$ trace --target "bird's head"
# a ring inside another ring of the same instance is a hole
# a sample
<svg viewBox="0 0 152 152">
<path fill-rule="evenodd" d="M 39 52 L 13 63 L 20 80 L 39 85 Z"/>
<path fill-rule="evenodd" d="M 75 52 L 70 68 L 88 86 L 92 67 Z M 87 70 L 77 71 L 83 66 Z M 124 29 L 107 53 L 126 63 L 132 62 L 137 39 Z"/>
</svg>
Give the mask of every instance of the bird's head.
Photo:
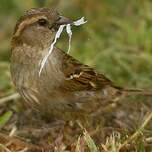
<svg viewBox="0 0 152 152">
<path fill-rule="evenodd" d="M 32 9 L 26 12 L 24 16 L 22 16 L 16 25 L 13 36 L 12 43 L 12 47 L 25 44 L 33 47 L 41 46 L 43 47 L 49 44 L 53 41 L 55 34 L 57 31 L 60 25 L 65 24 L 69 24 L 73 22 L 69 19 L 60 15 L 57 11 L 47 8 L 34 8 L 36 9 Z"/>
</svg>

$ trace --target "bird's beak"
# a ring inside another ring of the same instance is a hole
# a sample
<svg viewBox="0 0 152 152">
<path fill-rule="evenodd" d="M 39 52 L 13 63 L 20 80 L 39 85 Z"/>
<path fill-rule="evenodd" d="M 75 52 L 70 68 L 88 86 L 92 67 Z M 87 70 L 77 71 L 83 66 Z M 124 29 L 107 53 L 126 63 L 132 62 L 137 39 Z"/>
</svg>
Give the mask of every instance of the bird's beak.
<svg viewBox="0 0 152 152">
<path fill-rule="evenodd" d="M 64 25 L 68 24 L 72 24 L 74 22 L 68 18 L 61 16 L 60 15 L 60 19 L 55 23 L 59 25 L 63 25 L 66 24 Z"/>
</svg>

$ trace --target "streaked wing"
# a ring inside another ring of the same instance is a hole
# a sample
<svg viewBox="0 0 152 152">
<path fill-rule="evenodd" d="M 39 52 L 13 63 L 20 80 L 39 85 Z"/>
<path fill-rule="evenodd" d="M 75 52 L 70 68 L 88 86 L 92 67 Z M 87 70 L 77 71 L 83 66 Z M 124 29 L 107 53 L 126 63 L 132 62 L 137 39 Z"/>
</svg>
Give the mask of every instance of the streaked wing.
<svg viewBox="0 0 152 152">
<path fill-rule="evenodd" d="M 65 89 L 67 89 L 71 91 L 75 91 L 90 90 L 90 91 L 97 90 L 101 89 L 108 85 L 112 86 L 112 82 L 102 74 L 98 73 L 92 68 L 91 68 L 88 66 L 81 63 L 80 62 L 69 55 L 65 54 L 64 58 L 63 67 L 63 72 L 65 75 L 66 79 L 64 83 Z"/>
</svg>

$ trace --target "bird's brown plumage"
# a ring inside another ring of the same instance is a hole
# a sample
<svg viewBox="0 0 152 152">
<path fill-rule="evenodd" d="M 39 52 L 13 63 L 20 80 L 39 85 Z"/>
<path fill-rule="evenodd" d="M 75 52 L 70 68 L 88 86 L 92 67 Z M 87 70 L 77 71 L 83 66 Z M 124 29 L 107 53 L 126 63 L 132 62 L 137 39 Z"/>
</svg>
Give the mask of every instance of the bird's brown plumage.
<svg viewBox="0 0 152 152">
<path fill-rule="evenodd" d="M 11 73 L 13 81 L 18 91 L 24 99 L 28 102 L 30 106 L 50 114 L 61 117 L 64 115 L 68 118 L 66 114 L 68 111 L 75 115 L 82 113 L 83 114 L 88 114 L 93 113 L 118 97 L 123 93 L 123 89 L 114 86 L 112 82 L 106 77 L 103 74 L 99 73 L 92 68 L 79 62 L 71 56 L 67 54 L 63 51 L 55 47 L 54 48 L 40 76 L 39 75 L 40 62 L 48 51 L 51 43 L 53 41 L 56 30 L 55 30 L 54 26 L 57 26 L 56 22 L 61 18 L 59 14 L 55 11 L 45 8 L 41 8 L 37 9 L 33 9 L 27 12 L 21 19 L 17 24 L 14 33 L 12 41 Z M 47 24 L 43 25 L 39 24 L 39 19 L 43 19 L 47 20 Z"/>
</svg>

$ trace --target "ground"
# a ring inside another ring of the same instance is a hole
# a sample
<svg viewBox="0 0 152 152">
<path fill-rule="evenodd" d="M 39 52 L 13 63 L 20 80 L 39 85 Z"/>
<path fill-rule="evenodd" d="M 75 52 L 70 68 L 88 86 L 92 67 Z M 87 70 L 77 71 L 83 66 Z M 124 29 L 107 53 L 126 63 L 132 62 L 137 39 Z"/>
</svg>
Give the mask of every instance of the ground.
<svg viewBox="0 0 152 152">
<path fill-rule="evenodd" d="M 106 107 L 100 118 L 98 125 L 89 125 L 83 126 L 78 122 L 63 122 L 54 123 L 45 121 L 24 105 L 23 99 L 18 96 L 11 80 L 9 67 L 10 65 L 10 41 L 17 18 L 27 9 L 43 5 L 41 0 L 28 0 L 30 1 L 16 0 L 9 1 L 5 0 L 0 0 L 0 17 L 1 21 L 0 26 L 0 77 L 0 151 L 18 151 L 55 151 L 60 152 L 64 151 L 89 152 L 94 152 L 98 151 L 109 152 L 129 151 L 136 152 L 152 152 L 152 123 L 151 119 L 152 99 L 150 96 L 138 96 L 125 99 L 108 107 Z M 151 70 L 152 64 L 152 16 L 151 12 L 152 8 L 152 4 L 151 0 L 143 0 L 137 1 L 127 0 L 129 1 L 121 0 L 73 0 L 69 1 L 65 0 L 44 0 L 45 6 L 50 7 L 55 6 L 65 16 L 75 19 L 85 16 L 88 21 L 83 27 L 73 27 L 73 34 L 70 54 L 84 63 L 89 65 L 104 73 L 108 77 L 117 85 L 129 88 L 141 88 L 148 90 L 152 90 L 152 74 Z M 61 48 L 68 46 L 68 38 L 64 33 L 57 45 Z M 20 136 L 9 136 L 9 135 L 20 131 Z M 21 115 L 23 122 L 18 124 L 18 120 Z M 31 136 L 26 136 L 27 130 Z M 15 132 L 17 124 L 19 126 Z"/>
</svg>

